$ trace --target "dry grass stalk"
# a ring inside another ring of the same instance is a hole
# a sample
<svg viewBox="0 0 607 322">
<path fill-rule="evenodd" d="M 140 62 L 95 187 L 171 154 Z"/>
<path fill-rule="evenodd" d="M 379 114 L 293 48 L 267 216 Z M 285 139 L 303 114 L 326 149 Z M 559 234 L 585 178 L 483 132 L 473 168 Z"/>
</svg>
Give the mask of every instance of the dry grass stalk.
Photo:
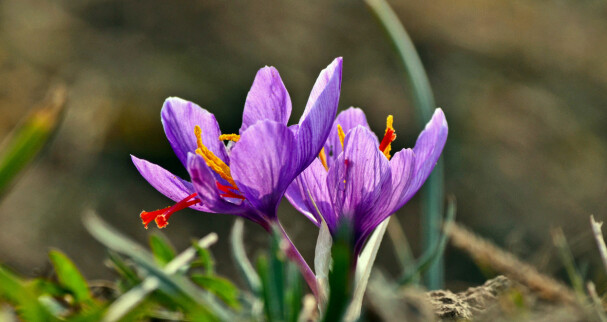
<svg viewBox="0 0 607 322">
<path fill-rule="evenodd" d="M 607 322 L 607 317 L 605 314 L 605 310 L 602 304 L 598 294 L 597 294 L 595 286 L 593 282 L 588 282 L 587 285 L 587 289 L 595 311 L 598 317 L 601 322 Z M 594 221 L 593 218 L 590 220 Z"/>
<path fill-rule="evenodd" d="M 573 292 L 566 286 L 550 277 L 539 272 L 532 266 L 522 261 L 510 253 L 500 248 L 489 241 L 471 232 L 459 224 L 453 223 L 446 231 L 451 237 L 453 245 L 469 253 L 475 261 L 480 262 L 489 266 L 496 271 L 505 275 L 511 279 L 520 283 L 526 286 L 531 290 L 535 292 L 542 298 L 553 301 L 560 301 L 570 303 L 576 303 L 576 298 Z"/>
<path fill-rule="evenodd" d="M 599 249 L 600 255 L 606 271 L 607 273 L 607 247 L 605 243 L 601 228 L 603 223 L 601 222 L 596 222 L 592 214 L 590 217 L 591 225 L 597 245 Z"/>
</svg>

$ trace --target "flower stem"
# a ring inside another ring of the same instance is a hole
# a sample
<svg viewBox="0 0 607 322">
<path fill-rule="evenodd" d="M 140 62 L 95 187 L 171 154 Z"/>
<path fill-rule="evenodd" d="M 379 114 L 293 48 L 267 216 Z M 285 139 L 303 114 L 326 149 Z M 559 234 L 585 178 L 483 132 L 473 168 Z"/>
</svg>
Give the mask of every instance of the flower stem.
<svg viewBox="0 0 607 322">
<path fill-rule="evenodd" d="M 280 223 L 276 223 L 278 228 L 283 235 L 285 244 L 280 246 L 285 252 L 288 258 L 296 264 L 300 270 L 304 278 L 315 297 L 318 299 L 318 292 L 316 278 L 315 274 L 292 242 L 284 229 Z"/>
</svg>

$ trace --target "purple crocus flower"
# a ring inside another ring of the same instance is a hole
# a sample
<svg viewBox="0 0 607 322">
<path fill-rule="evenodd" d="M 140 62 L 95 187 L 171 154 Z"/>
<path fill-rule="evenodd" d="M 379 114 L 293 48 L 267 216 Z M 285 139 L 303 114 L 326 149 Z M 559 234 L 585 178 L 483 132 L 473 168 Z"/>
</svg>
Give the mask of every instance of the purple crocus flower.
<svg viewBox="0 0 607 322">
<path fill-rule="evenodd" d="M 378 225 L 412 198 L 421 187 L 430 174 L 437 162 L 447 139 L 448 127 L 443 111 L 438 107 L 432 118 L 420 135 L 413 149 L 404 149 L 390 156 L 391 143 L 396 137 L 392 122 L 392 116 L 388 117 L 386 131 L 381 142 L 370 130 L 364 114 L 359 108 L 351 108 L 339 114 L 324 147 L 319 156 L 288 188 L 286 195 L 291 204 L 318 226 L 324 219 L 332 235 L 336 235 L 340 225 L 347 224 L 352 230 L 355 256 L 359 253 L 365 241 Z"/>
<path fill-rule="evenodd" d="M 261 225 L 267 230 L 277 221 L 276 209 L 289 184 L 313 161 L 321 149 L 329 134 L 337 109 L 341 86 L 342 58 L 337 58 L 320 73 L 298 124 L 287 126 L 292 107 L 290 98 L 277 70 L 273 66 L 260 69 L 246 98 L 242 124 L 238 134 L 222 135 L 218 124 L 213 114 L 193 103 L 179 98 L 170 98 L 166 100 L 161 112 L 161 118 L 166 135 L 175 153 L 190 174 L 191 182 L 184 180 L 155 164 L 132 156 L 134 164 L 144 178 L 157 190 L 177 203 L 171 207 L 151 212 L 142 212 L 141 217 L 146 228 L 154 220 L 160 228 L 167 226 L 169 217 L 175 212 L 188 207 L 204 212 L 233 214 L 247 218 Z M 230 141 L 226 147 L 225 140 Z"/>
</svg>

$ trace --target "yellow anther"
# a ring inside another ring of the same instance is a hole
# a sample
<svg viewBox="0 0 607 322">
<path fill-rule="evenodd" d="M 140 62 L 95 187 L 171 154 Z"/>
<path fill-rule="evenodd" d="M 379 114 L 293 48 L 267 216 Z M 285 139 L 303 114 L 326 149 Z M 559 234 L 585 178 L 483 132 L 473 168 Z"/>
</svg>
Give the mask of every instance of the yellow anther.
<svg viewBox="0 0 607 322">
<path fill-rule="evenodd" d="M 386 123 L 386 134 L 389 128 L 390 129 L 393 131 L 394 131 L 393 124 L 393 115 L 388 115 Z"/>
<path fill-rule="evenodd" d="M 233 187 L 237 189 L 236 184 L 232 178 L 230 168 L 219 158 L 202 143 L 201 135 L 202 131 L 200 127 L 197 124 L 195 127 L 195 135 L 197 139 L 197 145 L 198 147 L 195 152 L 199 155 L 203 157 L 207 165 L 208 166 L 225 180 Z"/>
<path fill-rule="evenodd" d="M 201 136 L 202 132 L 200 126 L 196 125 L 194 131 L 197 141 L 197 147 L 199 148 L 204 147 Z"/>
<path fill-rule="evenodd" d="M 340 124 L 338 124 L 337 127 L 339 137 L 342 148 L 343 150 L 344 144 L 345 134 Z"/>
<path fill-rule="evenodd" d="M 223 134 L 219 136 L 219 140 L 222 141 L 228 140 L 231 141 L 238 142 L 240 138 L 240 135 L 234 134 Z"/>
<path fill-rule="evenodd" d="M 322 148 L 319 154 L 319 158 L 322 164 L 327 171 L 329 170 L 328 168 L 326 156 L 324 149 L 325 148 Z"/>
</svg>

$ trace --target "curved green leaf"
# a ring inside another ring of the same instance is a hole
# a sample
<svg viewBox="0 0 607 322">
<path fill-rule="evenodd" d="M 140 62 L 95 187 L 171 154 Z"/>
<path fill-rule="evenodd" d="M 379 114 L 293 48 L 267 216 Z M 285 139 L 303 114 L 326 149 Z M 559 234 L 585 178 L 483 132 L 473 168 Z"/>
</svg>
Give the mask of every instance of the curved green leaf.
<svg viewBox="0 0 607 322">
<path fill-rule="evenodd" d="M 57 250 L 53 250 L 49 252 L 49 257 L 54 267 L 60 285 L 70 292 L 74 297 L 76 302 L 89 304 L 93 302 L 87 282 L 75 265 L 65 254 Z"/>
<path fill-rule="evenodd" d="M 163 266 L 167 264 L 174 259 L 176 255 L 174 249 L 167 239 L 163 235 L 157 234 L 152 234 L 149 238 L 149 243 L 154 257 L 157 263 Z"/>
<path fill-rule="evenodd" d="M 241 306 L 238 300 L 239 291 L 237 287 L 229 280 L 218 276 L 197 274 L 193 274 L 191 277 L 192 281 L 207 290 L 214 294 L 231 307 L 237 309 Z"/>
</svg>

